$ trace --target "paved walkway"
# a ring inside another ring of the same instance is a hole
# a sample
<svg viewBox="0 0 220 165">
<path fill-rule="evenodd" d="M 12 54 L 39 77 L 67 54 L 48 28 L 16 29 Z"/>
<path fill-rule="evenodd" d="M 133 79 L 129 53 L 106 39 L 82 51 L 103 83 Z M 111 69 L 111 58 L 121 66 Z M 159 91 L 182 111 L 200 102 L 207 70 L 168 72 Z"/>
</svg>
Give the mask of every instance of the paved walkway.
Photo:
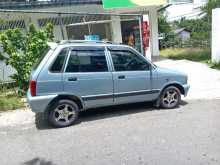
<svg viewBox="0 0 220 165">
<path fill-rule="evenodd" d="M 191 86 L 190 90 L 189 91 L 189 95 L 185 98 L 188 99 L 209 99 L 220 98 L 220 71 L 215 69 L 211 69 L 210 67 L 205 64 L 190 61 L 186 60 L 172 60 L 166 59 L 159 61 L 155 62 L 155 64 L 161 67 L 179 70 L 188 74 L 188 81 Z"/>
</svg>

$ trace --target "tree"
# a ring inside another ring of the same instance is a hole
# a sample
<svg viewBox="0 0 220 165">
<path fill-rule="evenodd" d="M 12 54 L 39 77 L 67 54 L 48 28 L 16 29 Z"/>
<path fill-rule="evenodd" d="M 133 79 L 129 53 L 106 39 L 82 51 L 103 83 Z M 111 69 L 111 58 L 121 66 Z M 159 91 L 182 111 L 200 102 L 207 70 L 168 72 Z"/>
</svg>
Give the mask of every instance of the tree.
<svg viewBox="0 0 220 165">
<path fill-rule="evenodd" d="M 174 22 L 175 26 L 177 26 L 179 28 L 186 28 L 186 29 L 191 31 L 191 35 L 192 39 L 196 39 L 200 40 L 209 39 L 210 37 L 210 26 L 209 22 L 207 22 L 205 18 L 198 19 L 194 19 L 188 20 L 184 18 L 183 17 L 180 21 L 176 21 Z"/>
<path fill-rule="evenodd" d="M 15 80 L 18 86 L 19 90 L 18 90 L 20 95 L 25 93 L 28 87 L 29 76 L 33 65 L 44 53 L 44 52 L 48 47 L 47 42 L 53 40 L 53 26 L 49 23 L 44 30 L 38 30 L 33 26 L 35 25 L 30 25 L 29 30 L 26 35 L 19 29 L 9 29 L 5 31 L 3 31 L 0 35 L 0 43 L 3 49 L 3 54 L 0 54 L 0 57 L 5 61 L 7 65 L 11 65 L 16 71 L 16 73 L 10 77 L 14 80 Z"/>
<path fill-rule="evenodd" d="M 219 8 L 220 8 L 220 0 L 209 0 L 207 4 L 201 8 L 203 12 L 207 14 L 206 18 L 211 22 L 212 14 L 212 9 Z"/>
<path fill-rule="evenodd" d="M 170 30 L 172 30 L 170 25 L 167 21 L 166 15 L 165 17 L 163 13 L 161 14 L 159 14 L 158 19 L 158 27 L 159 33 L 168 33 L 172 31 Z"/>
<path fill-rule="evenodd" d="M 163 35 L 163 39 L 161 40 L 159 40 L 159 46 L 161 50 L 162 48 L 167 47 L 167 42 L 168 44 L 171 39 L 172 41 L 174 37 L 174 33 L 173 35 L 172 29 L 170 25 L 167 21 L 167 17 L 165 16 L 163 12 L 161 12 L 158 17 L 158 27 L 159 35 L 160 33 L 162 37 Z"/>
<path fill-rule="evenodd" d="M 220 7 L 220 0 L 209 0 L 207 4 L 205 6 L 201 7 L 201 10 L 206 14 L 203 18 L 197 19 L 188 20 L 184 18 L 183 17 L 180 21 L 176 21 L 174 24 L 179 28 L 185 28 L 191 31 L 192 33 L 192 39 L 201 40 L 207 39 L 209 40 L 211 36 L 211 25 L 212 13 L 212 9 Z"/>
</svg>

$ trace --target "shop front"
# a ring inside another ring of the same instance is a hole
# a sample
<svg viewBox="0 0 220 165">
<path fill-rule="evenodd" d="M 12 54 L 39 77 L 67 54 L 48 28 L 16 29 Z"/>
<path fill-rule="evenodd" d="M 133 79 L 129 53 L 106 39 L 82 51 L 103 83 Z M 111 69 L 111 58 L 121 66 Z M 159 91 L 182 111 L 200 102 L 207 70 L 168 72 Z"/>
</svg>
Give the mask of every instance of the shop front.
<svg viewBox="0 0 220 165">
<path fill-rule="evenodd" d="M 159 9 L 159 5 L 155 2 L 150 6 L 146 6 L 134 5 L 129 8 L 124 8 L 122 7 L 128 3 L 123 4 L 120 8 L 110 8 L 118 6 L 110 6 L 115 3 L 110 2 L 108 10 L 101 5 L 101 0 L 97 0 L 98 3 L 92 3 L 88 1 L 78 4 L 64 5 L 54 4 L 51 1 L 51 5 L 44 6 L 42 3 L 42 8 L 31 6 L 31 10 L 1 10 L 0 13 L 1 18 L 5 20 L 6 24 L 12 26 L 3 27 L 3 29 L 10 28 L 21 28 L 25 30 L 28 28 L 29 24 L 33 24 L 39 28 L 43 28 L 48 23 L 52 23 L 54 26 L 54 35 L 56 40 L 65 40 L 69 39 L 78 40 L 88 39 L 97 40 L 106 40 L 129 45 L 133 47 L 143 54 L 147 55 L 150 59 L 153 56 L 159 56 L 158 33 L 157 10 Z M 144 20 L 142 15 L 147 15 L 148 19 Z M 161 0 L 162 3 L 165 0 Z"/>
<path fill-rule="evenodd" d="M 120 29 L 119 27 L 120 32 L 118 33 L 117 37 L 121 37 L 118 42 L 114 37 L 113 35 L 116 30 L 117 30 L 117 26 L 111 22 L 114 22 L 111 20 L 99 20 L 95 22 L 88 22 L 71 24 L 66 26 L 66 31 L 68 39 L 73 40 L 94 40 L 109 41 L 113 41 L 117 42 L 131 46 L 140 52 L 143 52 L 142 47 L 145 50 L 149 48 L 149 27 L 147 22 L 142 22 L 142 31 L 140 28 L 140 23 L 139 19 L 135 18 L 129 18 L 123 19 L 123 15 L 121 18 L 120 16 Z"/>
</svg>

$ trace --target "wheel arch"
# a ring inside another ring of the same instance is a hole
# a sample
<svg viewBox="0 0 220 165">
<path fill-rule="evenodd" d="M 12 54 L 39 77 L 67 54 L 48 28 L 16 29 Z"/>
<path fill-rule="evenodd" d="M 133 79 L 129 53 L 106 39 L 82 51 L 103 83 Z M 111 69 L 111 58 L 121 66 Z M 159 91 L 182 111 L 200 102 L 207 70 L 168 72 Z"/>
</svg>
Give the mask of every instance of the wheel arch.
<svg viewBox="0 0 220 165">
<path fill-rule="evenodd" d="M 166 84 L 162 89 L 160 93 L 161 94 L 167 87 L 172 86 L 177 87 L 175 88 L 179 89 L 179 90 L 183 96 L 185 93 L 184 87 L 180 84 L 176 82 L 174 82 L 172 83 Z"/>
<path fill-rule="evenodd" d="M 183 96 L 185 93 L 184 89 L 182 85 L 176 82 L 174 82 L 164 85 L 160 91 L 158 99 L 156 101 L 155 106 L 158 107 L 160 106 L 160 101 L 161 95 L 166 88 L 170 86 L 173 86 L 177 88 L 177 90 L 178 88 L 180 92 Z"/>
<path fill-rule="evenodd" d="M 64 99 L 74 101 L 78 106 L 81 111 L 84 107 L 83 102 L 79 97 L 78 97 L 74 95 L 64 94 L 62 94 L 57 96 L 48 104 L 47 109 L 48 113 L 50 108 L 53 104 L 55 104 L 58 100 L 62 100 Z"/>
</svg>

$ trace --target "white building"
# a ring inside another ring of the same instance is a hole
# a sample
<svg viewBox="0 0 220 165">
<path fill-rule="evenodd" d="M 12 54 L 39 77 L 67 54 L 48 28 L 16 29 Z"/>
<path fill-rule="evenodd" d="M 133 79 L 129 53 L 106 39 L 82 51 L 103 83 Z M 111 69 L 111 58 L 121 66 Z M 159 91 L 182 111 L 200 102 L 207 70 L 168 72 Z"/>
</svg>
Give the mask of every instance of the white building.
<svg viewBox="0 0 220 165">
<path fill-rule="evenodd" d="M 127 13 L 147 15 L 149 25 L 150 37 L 150 43 L 149 48 L 145 51 L 149 58 L 152 56 L 159 56 L 158 31 L 158 25 L 157 12 L 160 6 L 137 7 L 138 8 L 115 9 L 107 10 L 103 9 L 102 2 L 101 0 L 57 0 L 55 1 L 39 1 L 28 3 L 29 2 L 21 3 L 15 3 L 17 2 L 9 3 L 5 2 L 0 4 L 0 9 L 21 10 L 35 12 L 39 12 L 76 13 L 102 13 L 102 15 L 88 15 L 66 14 L 38 13 L 29 13 L 2 11 L 0 13 L 0 17 L 7 23 L 0 26 L 0 30 L 17 27 L 22 29 L 26 31 L 30 23 L 34 24 L 36 27 L 41 28 L 49 22 L 54 25 L 54 29 L 55 39 L 59 40 L 74 39 L 84 39 L 84 35 L 91 35 L 89 34 L 99 35 L 101 39 L 113 41 L 119 43 L 125 42 L 127 36 L 131 33 L 135 35 L 135 46 L 139 51 L 143 50 L 142 39 L 139 28 L 142 23 L 139 18 L 139 16 L 132 15 L 128 16 L 121 16 L 117 14 Z"/>
<path fill-rule="evenodd" d="M 98 31 L 102 37 L 102 39 L 107 39 L 118 42 L 123 42 L 123 25 L 121 24 L 126 24 L 126 26 L 131 26 L 133 20 L 133 26 L 139 25 L 137 18 L 133 17 L 127 17 L 111 16 L 107 15 L 100 18 L 95 17 L 91 16 L 82 17 L 70 15 L 61 15 L 62 19 L 63 29 L 60 28 L 60 21 L 57 15 L 51 14 L 39 14 L 11 13 L 4 13 L 0 13 L 2 19 L 9 20 L 11 25 L 16 27 L 18 25 L 22 28 L 27 28 L 28 23 L 34 23 L 38 27 L 42 27 L 47 22 L 52 22 L 55 26 L 55 36 L 57 40 L 66 39 L 81 39 L 80 33 L 89 33 L 87 29 Z M 151 41 L 151 52 L 153 56 L 159 56 L 158 41 L 158 32 L 157 11 L 159 8 L 159 6 L 155 6 L 141 7 L 129 9 L 111 10 L 104 10 L 102 6 L 102 0 L 82 0 L 84 1 L 76 0 L 57 0 L 55 1 L 38 1 L 30 3 L 4 3 L 0 4 L 0 9 L 22 9 L 34 11 L 46 11 L 67 12 L 102 13 L 111 14 L 126 13 L 130 13 L 149 14 L 149 20 L 151 35 L 150 39 Z M 98 26 L 94 24 L 99 24 Z"/>
<path fill-rule="evenodd" d="M 177 29 L 173 32 L 177 35 L 178 35 L 178 36 L 182 41 L 186 41 L 190 39 L 191 35 L 191 31 L 190 31 L 185 28 L 179 28 L 181 29 Z"/>
<path fill-rule="evenodd" d="M 220 28 L 219 24 L 220 16 L 220 8 L 217 8 L 212 10 L 212 62 L 215 63 L 220 63 L 220 41 L 219 39 L 220 35 Z"/>
<path fill-rule="evenodd" d="M 166 11 L 167 18 L 169 22 L 171 22 L 175 20 L 179 20 L 184 17 L 187 19 L 194 19 L 201 18 L 203 15 L 201 11 L 200 7 L 204 5 L 209 1 L 207 0 L 170 0 L 170 2 L 172 5 L 167 8 Z"/>
</svg>

